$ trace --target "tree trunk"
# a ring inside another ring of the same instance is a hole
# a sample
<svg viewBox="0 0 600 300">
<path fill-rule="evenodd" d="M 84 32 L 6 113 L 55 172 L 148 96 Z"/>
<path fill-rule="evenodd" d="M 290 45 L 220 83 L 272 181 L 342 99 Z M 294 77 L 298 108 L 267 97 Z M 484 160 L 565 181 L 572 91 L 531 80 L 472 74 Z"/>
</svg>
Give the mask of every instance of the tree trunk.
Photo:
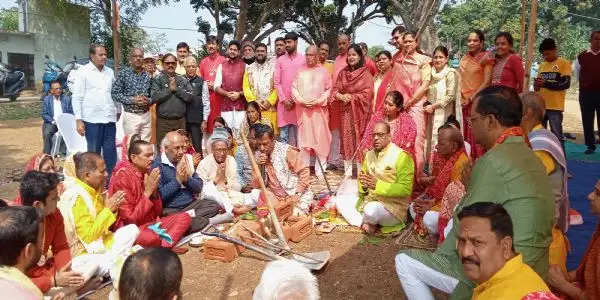
<svg viewBox="0 0 600 300">
<path fill-rule="evenodd" d="M 524 91 L 527 91 L 529 88 L 530 74 L 531 74 L 530 70 L 534 53 L 535 37 L 536 32 L 537 12 L 537 0 L 531 0 L 531 5 L 528 35 L 527 46 L 527 55 L 525 71 L 524 87 Z"/>
<path fill-rule="evenodd" d="M 525 42 L 526 20 L 526 13 L 527 9 L 526 4 L 527 4 L 527 0 L 521 0 L 522 8 L 521 12 L 520 35 L 519 56 L 523 57 Z"/>
<path fill-rule="evenodd" d="M 236 25 L 234 33 L 234 39 L 237 40 L 241 40 L 244 36 L 245 35 L 247 30 L 248 16 L 248 0 L 240 0 L 240 4 L 239 13 L 236 23 Z"/>
</svg>

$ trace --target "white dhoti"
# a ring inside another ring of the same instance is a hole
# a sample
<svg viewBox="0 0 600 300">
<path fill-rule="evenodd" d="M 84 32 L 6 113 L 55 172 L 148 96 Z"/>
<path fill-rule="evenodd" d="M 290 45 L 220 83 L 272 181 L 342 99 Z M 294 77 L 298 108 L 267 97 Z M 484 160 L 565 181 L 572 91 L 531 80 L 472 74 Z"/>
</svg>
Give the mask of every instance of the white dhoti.
<svg viewBox="0 0 600 300">
<path fill-rule="evenodd" d="M 429 234 L 434 235 L 438 234 L 438 228 L 439 212 L 429 210 L 424 214 L 423 219 L 423 223 L 427 229 L 429 233 Z M 412 203 L 409 207 L 409 211 L 413 219 L 415 219 L 416 215 L 416 214 L 413 208 L 413 207 Z"/>
<path fill-rule="evenodd" d="M 459 281 L 457 279 L 437 271 L 403 253 L 399 253 L 395 258 L 396 271 L 406 296 L 410 300 L 434 300 L 434 297 L 429 287 L 433 287 L 448 294 L 452 293 Z"/>
<path fill-rule="evenodd" d="M 358 186 L 356 180 L 346 180 L 340 187 L 338 190 L 338 194 L 334 199 L 337 210 L 346 220 L 350 224 L 354 226 L 361 226 L 365 222 L 371 224 L 375 224 L 383 226 L 394 226 L 400 223 L 400 221 L 384 207 L 383 203 L 376 201 L 367 202 L 363 208 L 363 213 L 359 212 L 356 206 L 359 197 L 358 194 Z"/>
<path fill-rule="evenodd" d="M 215 185 L 212 181 L 205 181 L 203 186 L 202 193 L 202 198 L 210 199 L 216 201 L 222 207 L 223 207 L 228 214 L 233 215 L 232 211 L 234 206 L 239 205 L 244 206 L 248 206 L 254 209 L 257 205 L 260 193 L 260 189 L 254 189 L 249 193 L 243 193 L 236 191 L 231 190 L 229 191 L 220 191 Z"/>
</svg>

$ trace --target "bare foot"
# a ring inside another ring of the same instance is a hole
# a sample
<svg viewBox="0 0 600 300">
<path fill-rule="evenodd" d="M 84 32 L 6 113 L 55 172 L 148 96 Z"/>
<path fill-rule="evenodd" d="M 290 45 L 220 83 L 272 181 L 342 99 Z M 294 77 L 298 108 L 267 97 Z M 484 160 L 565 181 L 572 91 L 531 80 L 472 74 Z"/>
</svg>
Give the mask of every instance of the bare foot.
<svg viewBox="0 0 600 300">
<path fill-rule="evenodd" d="M 364 222 L 361 226 L 361 229 L 366 233 L 370 235 L 375 233 L 377 226 L 373 224 L 365 223 Z"/>
<path fill-rule="evenodd" d="M 77 294 L 80 295 L 87 293 L 87 292 L 92 291 L 97 289 L 101 286 L 102 282 L 102 277 L 97 276 L 90 278 L 78 291 L 77 289 Z"/>
</svg>

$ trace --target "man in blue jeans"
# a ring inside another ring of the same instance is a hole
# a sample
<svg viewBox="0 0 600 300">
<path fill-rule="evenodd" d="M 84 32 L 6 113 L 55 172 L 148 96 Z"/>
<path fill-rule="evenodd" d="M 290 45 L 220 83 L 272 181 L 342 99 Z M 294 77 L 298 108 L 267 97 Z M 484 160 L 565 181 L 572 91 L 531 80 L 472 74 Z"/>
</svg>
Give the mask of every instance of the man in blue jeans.
<svg viewBox="0 0 600 300">
<path fill-rule="evenodd" d="M 113 101 L 111 93 L 112 86 L 114 79 L 114 74 L 113 70 L 105 66 L 107 56 L 105 47 L 101 45 L 91 44 L 89 50 L 90 62 L 79 69 L 74 85 L 72 99 L 73 109 L 77 124 L 77 132 L 86 138 L 88 151 L 102 154 L 105 162 L 108 174 L 110 175 L 116 163 L 117 156 L 115 142 L 117 113 L 120 113 L 120 106 Z"/>
</svg>

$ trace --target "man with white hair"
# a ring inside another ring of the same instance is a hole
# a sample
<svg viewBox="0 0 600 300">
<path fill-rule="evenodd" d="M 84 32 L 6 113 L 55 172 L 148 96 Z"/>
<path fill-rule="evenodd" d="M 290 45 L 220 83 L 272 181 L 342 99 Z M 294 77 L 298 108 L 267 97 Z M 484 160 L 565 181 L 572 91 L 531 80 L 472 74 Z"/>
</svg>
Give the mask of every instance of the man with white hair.
<svg viewBox="0 0 600 300">
<path fill-rule="evenodd" d="M 207 120 L 210 113 L 209 92 L 207 82 L 205 82 L 203 78 L 198 76 L 196 59 L 192 56 L 188 56 L 184 61 L 184 65 L 186 72 L 186 78 L 191 85 L 192 91 L 191 101 L 187 103 L 186 118 L 186 127 L 191 136 L 191 142 L 196 152 L 202 153 L 202 137 L 207 127 Z"/>
<path fill-rule="evenodd" d="M 253 300 L 316 300 L 320 299 L 317 278 L 306 268 L 296 261 L 287 260 L 278 260 L 268 263 L 262 275 L 259 283 L 254 291 Z"/>
<path fill-rule="evenodd" d="M 216 200 L 225 210 L 229 216 L 244 214 L 256 206 L 260 190 L 254 189 L 248 194 L 240 193 L 241 187 L 237 170 L 237 165 L 233 156 L 228 155 L 229 147 L 229 133 L 223 128 L 215 128 L 211 136 L 208 141 L 212 151 L 209 155 L 202 160 L 198 166 L 196 172 L 204 182 L 203 192 L 203 196 L 207 198 Z"/>
<path fill-rule="evenodd" d="M 192 158 L 186 154 L 185 137 L 174 131 L 167 133 L 161 143 L 161 153 L 154 162 L 152 168 L 158 167 L 160 171 L 160 179 L 158 188 L 163 204 L 163 215 L 171 215 L 180 212 L 187 212 L 193 218 L 188 232 L 193 233 L 201 230 L 209 224 L 209 218 L 218 214 L 219 206 L 216 202 L 205 199 L 201 199 L 197 196 L 202 190 L 203 186 L 203 182 L 193 169 Z"/>
</svg>

